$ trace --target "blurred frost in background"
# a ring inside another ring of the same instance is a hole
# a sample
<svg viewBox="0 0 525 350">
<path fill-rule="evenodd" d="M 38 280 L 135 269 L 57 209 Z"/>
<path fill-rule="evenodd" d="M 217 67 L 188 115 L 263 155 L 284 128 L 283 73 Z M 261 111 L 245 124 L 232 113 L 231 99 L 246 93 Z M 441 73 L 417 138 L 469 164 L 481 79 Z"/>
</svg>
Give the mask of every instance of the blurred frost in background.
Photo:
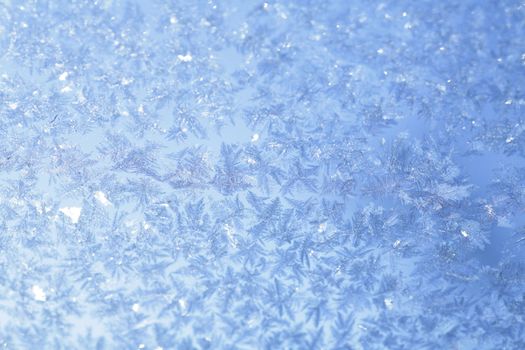
<svg viewBox="0 0 525 350">
<path fill-rule="evenodd" d="M 521 1 L 235 1 L 13 1 L 0 1 L 0 349 L 525 349 L 525 3 Z"/>
</svg>

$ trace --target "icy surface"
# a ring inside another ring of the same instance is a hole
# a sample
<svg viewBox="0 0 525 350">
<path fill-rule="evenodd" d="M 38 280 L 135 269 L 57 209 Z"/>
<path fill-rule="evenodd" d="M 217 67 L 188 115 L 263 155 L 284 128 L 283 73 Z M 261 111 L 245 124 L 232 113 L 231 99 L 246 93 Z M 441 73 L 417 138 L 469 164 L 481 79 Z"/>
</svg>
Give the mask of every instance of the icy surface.
<svg viewBox="0 0 525 350">
<path fill-rule="evenodd" d="M 0 349 L 525 349 L 525 2 L 517 0 L 481 1 L 249 1 L 1 0 L 0 15 Z"/>
</svg>

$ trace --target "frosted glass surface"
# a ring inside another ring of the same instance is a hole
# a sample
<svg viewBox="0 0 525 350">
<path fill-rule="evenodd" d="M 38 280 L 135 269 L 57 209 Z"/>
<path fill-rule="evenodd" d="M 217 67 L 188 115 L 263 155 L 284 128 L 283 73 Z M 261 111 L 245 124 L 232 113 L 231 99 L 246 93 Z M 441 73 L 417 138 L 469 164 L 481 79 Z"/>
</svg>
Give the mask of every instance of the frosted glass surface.
<svg viewBox="0 0 525 350">
<path fill-rule="evenodd" d="M 0 349 L 147 349 L 151 350 L 228 349 L 525 349 L 525 2 L 516 0 L 373 1 L 357 0 L 252 1 L 0 0 Z"/>
</svg>

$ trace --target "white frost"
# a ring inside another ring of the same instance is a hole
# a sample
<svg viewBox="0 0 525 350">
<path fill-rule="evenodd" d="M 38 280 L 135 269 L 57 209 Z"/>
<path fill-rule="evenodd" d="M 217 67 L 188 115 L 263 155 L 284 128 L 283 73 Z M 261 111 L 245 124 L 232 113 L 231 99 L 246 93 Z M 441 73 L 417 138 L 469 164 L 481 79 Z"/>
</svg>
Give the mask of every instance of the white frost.
<svg viewBox="0 0 525 350">
<path fill-rule="evenodd" d="M 187 55 L 178 55 L 177 57 L 180 61 L 185 62 L 191 62 L 192 60 L 192 55 L 189 53 L 185 54 Z"/>
<path fill-rule="evenodd" d="M 68 85 L 68 86 L 63 87 L 60 91 L 62 93 L 67 93 L 72 91 L 72 87 Z"/>
<path fill-rule="evenodd" d="M 188 306 L 187 303 L 188 302 L 184 299 L 182 298 L 178 300 L 179 307 L 180 307 L 183 312 L 183 314 L 186 310 Z"/>
<path fill-rule="evenodd" d="M 69 74 L 68 72 L 64 72 L 59 76 L 59 80 L 61 81 L 65 81 L 67 78 Z"/>
<path fill-rule="evenodd" d="M 31 290 L 34 295 L 34 298 L 35 300 L 45 302 L 46 300 L 46 295 L 44 291 L 41 287 L 37 285 L 33 285 Z"/>
<path fill-rule="evenodd" d="M 140 304 L 136 303 L 135 302 L 132 306 L 132 310 L 136 313 L 140 311 Z"/>
<path fill-rule="evenodd" d="M 121 84 L 125 86 L 130 85 L 132 82 L 133 84 L 134 79 L 132 78 L 122 78 L 121 80 Z"/>
<path fill-rule="evenodd" d="M 238 243 L 235 237 L 235 231 L 234 227 L 233 227 L 228 224 L 224 224 L 224 228 L 226 232 L 231 247 L 236 248 L 238 244 Z"/>
<path fill-rule="evenodd" d="M 82 208 L 78 207 L 64 207 L 60 209 L 60 212 L 64 214 L 66 216 L 70 218 L 71 222 L 75 224 L 78 223 Z"/>
<path fill-rule="evenodd" d="M 107 199 L 106 194 L 101 191 L 96 191 L 94 194 L 95 199 L 97 199 L 101 204 L 105 206 L 109 206 L 113 204 Z"/>
</svg>

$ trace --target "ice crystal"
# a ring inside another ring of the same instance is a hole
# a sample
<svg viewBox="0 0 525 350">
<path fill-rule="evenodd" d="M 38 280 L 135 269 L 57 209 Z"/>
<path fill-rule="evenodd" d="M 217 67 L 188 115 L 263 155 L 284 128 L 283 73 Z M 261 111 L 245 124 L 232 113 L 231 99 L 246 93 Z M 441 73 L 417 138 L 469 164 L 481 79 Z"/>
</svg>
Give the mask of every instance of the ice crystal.
<svg viewBox="0 0 525 350">
<path fill-rule="evenodd" d="M 90 0 L 66 1 L 4 0 L 0 8 L 0 348 L 17 349 L 525 349 L 525 5 L 519 1 L 329 1 L 321 0 L 269 2 L 194 0 L 188 1 Z"/>
</svg>

